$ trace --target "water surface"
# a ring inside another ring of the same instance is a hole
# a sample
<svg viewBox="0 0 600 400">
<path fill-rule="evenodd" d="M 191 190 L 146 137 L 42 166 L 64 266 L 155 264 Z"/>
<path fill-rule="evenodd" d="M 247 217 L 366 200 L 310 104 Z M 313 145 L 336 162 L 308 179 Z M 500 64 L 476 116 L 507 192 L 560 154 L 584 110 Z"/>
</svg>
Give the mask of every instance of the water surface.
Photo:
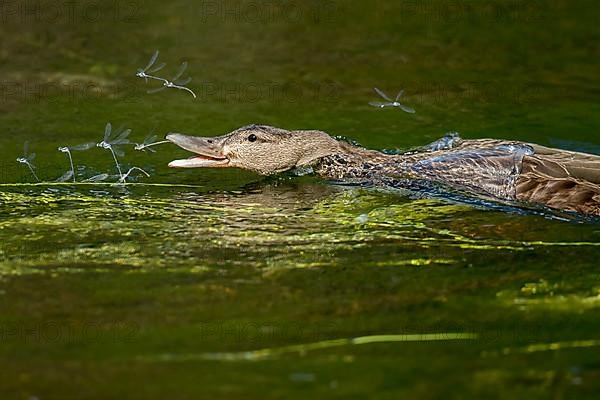
<svg viewBox="0 0 600 400">
<path fill-rule="evenodd" d="M 262 398 L 348 397 L 410 398 L 466 397 L 593 398 L 599 388 L 600 277 L 597 268 L 600 234 L 598 223 L 546 213 L 463 204 L 442 199 L 417 198 L 403 193 L 335 185 L 309 176 L 264 178 L 237 170 L 169 170 L 165 164 L 186 154 L 172 145 L 158 146 L 156 155 L 127 150 L 123 166 L 141 166 L 153 175 L 126 186 L 110 184 L 35 184 L 28 170 L 14 161 L 27 139 L 36 155 L 37 172 L 44 181 L 54 180 L 68 169 L 68 159 L 55 148 L 101 139 L 106 122 L 133 128 L 132 138 L 142 140 L 150 130 L 215 136 L 249 123 L 265 123 L 289 129 L 312 128 L 351 138 L 370 148 L 397 149 L 426 144 L 453 130 L 468 138 L 507 138 L 597 153 L 600 103 L 598 11 L 594 1 L 498 2 L 483 7 L 469 2 L 380 2 L 228 2 L 229 14 L 220 2 L 124 2 L 102 5 L 94 16 L 86 14 L 95 3 L 84 1 L 54 17 L 42 0 L 37 20 L 29 14 L 3 14 L 0 74 L 2 78 L 0 157 L 0 349 L 2 398 Z M 198 100 L 175 89 L 148 96 L 146 84 L 133 76 L 157 48 L 171 73 L 185 60 Z M 109 152 L 94 149 L 74 154 L 79 180 L 101 172 L 116 173 Z M 418 111 L 415 115 L 369 107 L 375 85 L 390 93 L 406 88 L 405 103 Z"/>
</svg>

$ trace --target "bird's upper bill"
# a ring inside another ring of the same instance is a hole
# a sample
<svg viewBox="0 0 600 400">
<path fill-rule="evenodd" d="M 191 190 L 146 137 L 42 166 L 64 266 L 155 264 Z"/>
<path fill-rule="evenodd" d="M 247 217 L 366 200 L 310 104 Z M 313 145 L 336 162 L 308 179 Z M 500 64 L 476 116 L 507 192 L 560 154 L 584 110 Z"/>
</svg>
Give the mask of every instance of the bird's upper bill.
<svg viewBox="0 0 600 400">
<path fill-rule="evenodd" d="M 223 153 L 222 137 L 209 138 L 189 136 L 177 133 L 171 133 L 166 136 L 166 139 L 184 149 L 196 154 L 196 155 L 186 159 L 175 160 L 169 163 L 169 167 L 178 168 L 227 167 L 230 161 Z"/>
</svg>

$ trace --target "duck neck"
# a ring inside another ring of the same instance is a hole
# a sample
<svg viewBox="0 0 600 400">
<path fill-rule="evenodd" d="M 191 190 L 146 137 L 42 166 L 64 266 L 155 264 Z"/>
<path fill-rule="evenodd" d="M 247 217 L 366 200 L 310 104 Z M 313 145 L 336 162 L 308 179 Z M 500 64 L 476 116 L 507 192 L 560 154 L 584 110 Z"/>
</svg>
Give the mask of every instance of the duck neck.
<svg viewBox="0 0 600 400">
<path fill-rule="evenodd" d="M 403 156 L 399 155 L 390 155 L 379 151 L 367 149 L 343 142 L 339 142 L 339 147 L 337 151 L 316 159 L 313 165 L 313 169 L 316 174 L 325 178 L 338 180 L 352 178 L 372 178 L 379 174 L 384 174 L 390 170 L 399 171 L 404 163 Z"/>
</svg>

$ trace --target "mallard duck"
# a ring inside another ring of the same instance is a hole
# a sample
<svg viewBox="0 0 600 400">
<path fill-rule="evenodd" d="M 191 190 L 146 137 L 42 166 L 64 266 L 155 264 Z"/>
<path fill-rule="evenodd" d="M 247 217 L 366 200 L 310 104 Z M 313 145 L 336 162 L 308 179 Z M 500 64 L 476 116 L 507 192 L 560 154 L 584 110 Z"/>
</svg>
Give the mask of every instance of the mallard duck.
<svg viewBox="0 0 600 400">
<path fill-rule="evenodd" d="M 291 131 L 264 125 L 249 125 L 219 137 L 198 137 L 177 133 L 169 133 L 165 139 L 196 155 L 188 159 L 172 161 L 168 166 L 176 168 L 232 167 L 246 169 L 262 175 L 271 175 L 298 168 L 311 168 L 315 174 L 329 179 L 383 185 L 405 186 L 411 188 L 426 184 L 433 184 L 503 201 L 540 204 L 554 209 L 600 216 L 600 156 L 546 147 L 525 142 L 489 139 L 463 140 L 456 134 L 450 134 L 427 146 L 403 153 L 393 154 L 367 149 L 343 140 L 337 140 L 324 132 L 315 130 Z"/>
</svg>

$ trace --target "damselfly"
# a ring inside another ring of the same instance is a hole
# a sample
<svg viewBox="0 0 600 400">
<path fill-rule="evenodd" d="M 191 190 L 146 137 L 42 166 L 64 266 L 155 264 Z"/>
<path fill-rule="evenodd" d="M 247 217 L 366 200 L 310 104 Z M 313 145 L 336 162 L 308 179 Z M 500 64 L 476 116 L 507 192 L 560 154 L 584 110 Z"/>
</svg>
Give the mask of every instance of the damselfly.
<svg viewBox="0 0 600 400">
<path fill-rule="evenodd" d="M 151 75 L 150 74 L 157 72 L 163 68 L 167 64 L 161 63 L 156 66 L 154 65 L 159 55 L 159 51 L 157 49 L 146 66 L 146 67 L 138 69 L 136 75 L 138 77 L 145 79 L 146 82 L 148 82 L 148 79 L 153 79 L 162 81 L 166 81 L 165 79 Z"/>
<path fill-rule="evenodd" d="M 184 86 L 191 82 L 192 78 L 190 77 L 184 79 L 180 79 L 187 68 L 188 64 L 187 62 L 183 62 L 180 66 L 175 75 L 169 80 L 163 79 L 163 86 L 159 88 L 146 91 L 150 94 L 159 92 L 167 88 L 173 88 L 186 91 L 190 93 L 196 99 L 196 94 L 190 89 Z"/>
<path fill-rule="evenodd" d="M 110 122 L 108 122 L 105 127 L 105 133 L 102 141 L 96 144 L 96 146 L 110 151 L 112 155 L 116 165 L 120 177 L 124 176 L 123 175 L 119 163 L 117 159 L 117 155 L 121 157 L 124 156 L 123 151 L 114 146 L 129 144 L 131 143 L 127 137 L 131 133 L 131 129 L 124 130 L 120 128 L 116 132 L 112 132 L 112 126 Z"/>
<path fill-rule="evenodd" d="M 35 179 L 39 182 L 40 181 L 34 171 L 35 167 L 31 162 L 35 159 L 36 154 L 32 153 L 28 154 L 28 142 L 24 142 L 24 152 L 22 157 L 19 157 L 15 160 L 18 162 L 27 165 Z"/>
<path fill-rule="evenodd" d="M 75 174 L 73 161 L 71 151 L 83 151 L 88 150 L 94 147 L 97 144 L 93 142 L 89 142 L 80 145 L 72 146 L 66 146 L 58 147 L 58 151 L 62 152 L 67 154 L 69 159 L 70 163 L 71 170 L 66 172 L 64 175 L 57 179 L 58 182 L 64 182 L 72 177 L 74 183 L 75 181 Z"/>
<path fill-rule="evenodd" d="M 159 53 L 157 49 L 153 54 L 146 67 L 137 69 L 136 76 L 145 79 L 146 83 L 150 79 L 161 81 L 163 83 L 162 87 L 148 91 L 148 93 L 156 93 L 165 89 L 166 88 L 174 88 L 180 90 L 184 90 L 190 93 L 196 99 L 196 94 L 190 89 L 185 86 L 193 79 L 191 77 L 181 80 L 181 77 L 188 66 L 187 62 L 182 63 L 177 72 L 170 80 L 152 75 L 150 75 L 164 68 L 165 62 L 155 66 Z"/>
<path fill-rule="evenodd" d="M 151 147 L 163 144 L 170 143 L 169 141 L 162 141 L 154 142 L 157 140 L 158 136 L 151 133 L 144 139 L 144 141 L 140 144 L 136 143 L 134 147 L 135 150 L 144 151 L 156 152 L 156 150 L 151 148 Z"/>
<path fill-rule="evenodd" d="M 388 102 L 370 102 L 369 105 L 380 108 L 391 107 L 398 107 L 404 111 L 411 114 L 417 112 L 412 108 L 404 105 L 399 102 L 400 99 L 404 93 L 404 90 L 401 90 L 396 97 L 394 101 L 382 91 L 378 88 L 374 88 L 375 92 L 380 95 L 383 99 Z"/>
</svg>

